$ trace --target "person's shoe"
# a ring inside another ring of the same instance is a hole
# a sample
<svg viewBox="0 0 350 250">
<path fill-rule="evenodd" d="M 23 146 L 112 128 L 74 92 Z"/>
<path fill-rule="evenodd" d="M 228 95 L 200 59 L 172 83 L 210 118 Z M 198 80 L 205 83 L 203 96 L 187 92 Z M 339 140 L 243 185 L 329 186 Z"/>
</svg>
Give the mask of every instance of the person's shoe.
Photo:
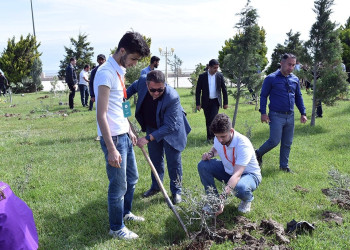
<svg viewBox="0 0 350 250">
<path fill-rule="evenodd" d="M 247 213 L 250 212 L 251 206 L 251 202 L 247 201 L 244 201 L 242 200 L 238 207 L 238 211 L 243 213 Z"/>
<path fill-rule="evenodd" d="M 174 205 L 178 204 L 182 202 L 182 198 L 180 194 L 173 194 L 172 197 L 172 202 Z"/>
<path fill-rule="evenodd" d="M 284 168 L 280 167 L 280 170 L 288 173 L 293 173 L 293 171 L 288 167 Z"/>
<path fill-rule="evenodd" d="M 143 196 L 145 198 L 150 197 L 158 193 L 159 191 L 160 193 L 160 190 L 150 189 L 144 193 Z"/>
<path fill-rule="evenodd" d="M 260 167 L 261 167 L 263 163 L 262 156 L 259 156 L 257 152 L 257 150 L 255 150 L 256 158 Z"/>
<path fill-rule="evenodd" d="M 122 229 L 116 231 L 110 230 L 109 233 L 112 237 L 120 239 L 127 240 L 137 239 L 139 236 L 133 232 L 128 229 L 127 227 L 123 227 Z"/>
<path fill-rule="evenodd" d="M 143 217 L 137 216 L 130 212 L 131 213 L 126 214 L 124 217 L 124 221 L 133 221 L 142 222 L 146 220 Z"/>
<path fill-rule="evenodd" d="M 97 136 L 95 139 L 95 141 L 100 141 L 100 136 Z"/>
</svg>

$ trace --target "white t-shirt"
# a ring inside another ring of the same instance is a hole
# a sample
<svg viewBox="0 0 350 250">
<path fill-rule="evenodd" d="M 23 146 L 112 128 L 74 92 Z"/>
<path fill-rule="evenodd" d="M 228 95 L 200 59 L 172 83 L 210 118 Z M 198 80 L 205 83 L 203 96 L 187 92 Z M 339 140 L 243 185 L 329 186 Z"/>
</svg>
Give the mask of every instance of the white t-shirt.
<svg viewBox="0 0 350 250">
<path fill-rule="evenodd" d="M 118 65 L 118 64 L 111 55 L 106 62 L 98 68 L 94 80 L 94 88 L 96 103 L 96 111 L 98 108 L 98 100 L 99 96 L 98 87 L 102 85 L 109 87 L 110 91 L 108 107 L 107 114 L 107 119 L 110 130 L 112 136 L 114 136 L 126 133 L 129 131 L 129 124 L 128 120 L 124 116 L 122 106 L 124 95 L 123 88 L 118 76 L 117 71 L 123 81 L 126 69 Z M 102 136 L 98 122 L 97 123 L 97 131 L 99 136 Z"/>
<path fill-rule="evenodd" d="M 235 148 L 235 165 L 246 166 L 242 174 L 252 173 L 256 175 L 261 182 L 261 173 L 259 165 L 257 161 L 254 149 L 249 139 L 245 136 L 236 131 L 234 131 L 233 139 L 228 147 L 223 145 L 218 141 L 216 137 L 214 139 L 214 147 L 217 151 L 225 168 L 225 172 L 233 176 L 233 168 L 232 164 L 233 160 L 233 148 Z M 226 148 L 226 157 L 225 155 L 223 146 Z"/>
<path fill-rule="evenodd" d="M 88 86 L 88 82 L 86 80 L 85 82 L 84 76 L 87 80 L 89 76 L 89 72 L 84 70 L 82 70 L 79 75 L 79 84 L 82 84 Z"/>
<path fill-rule="evenodd" d="M 213 99 L 217 98 L 216 87 L 216 73 L 213 75 L 211 75 L 208 71 L 208 75 L 209 91 L 209 98 L 212 99 Z"/>
</svg>

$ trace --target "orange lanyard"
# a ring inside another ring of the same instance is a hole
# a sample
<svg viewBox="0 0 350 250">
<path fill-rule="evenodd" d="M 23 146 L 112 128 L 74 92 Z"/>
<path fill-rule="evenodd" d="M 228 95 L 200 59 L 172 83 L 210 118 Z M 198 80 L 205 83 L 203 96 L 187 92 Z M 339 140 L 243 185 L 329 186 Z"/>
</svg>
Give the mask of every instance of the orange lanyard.
<svg viewBox="0 0 350 250">
<path fill-rule="evenodd" d="M 235 155 L 234 157 L 235 148 L 233 148 L 233 161 L 232 162 L 228 159 L 226 151 L 226 148 L 224 144 L 223 147 L 224 153 L 226 158 L 232 165 L 233 167 L 235 164 Z"/>
<path fill-rule="evenodd" d="M 121 78 L 120 74 L 119 73 L 118 71 L 117 74 L 121 83 L 123 90 L 124 94 L 124 98 L 127 99 L 127 94 L 125 85 L 122 79 Z"/>
</svg>

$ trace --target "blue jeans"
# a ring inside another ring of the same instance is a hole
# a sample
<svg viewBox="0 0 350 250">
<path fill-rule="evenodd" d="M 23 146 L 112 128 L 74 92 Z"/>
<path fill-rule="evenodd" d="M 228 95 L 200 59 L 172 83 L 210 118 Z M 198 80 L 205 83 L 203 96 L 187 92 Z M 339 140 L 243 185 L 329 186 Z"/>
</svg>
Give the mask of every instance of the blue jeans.
<svg viewBox="0 0 350 250">
<path fill-rule="evenodd" d="M 84 107 L 87 106 L 88 102 L 89 95 L 88 86 L 87 86 L 83 84 L 79 84 L 79 88 L 81 97 L 81 102 Z"/>
<path fill-rule="evenodd" d="M 171 146 L 164 140 L 159 141 L 158 143 L 155 139 L 147 144 L 150 158 L 162 182 L 163 182 L 165 168 L 164 165 L 164 154 L 165 152 L 167 163 L 168 171 L 170 182 L 170 190 L 173 195 L 177 194 L 181 194 L 181 186 L 177 184 L 182 181 L 182 169 L 181 152 L 175 149 Z M 160 190 L 159 186 L 152 172 L 151 174 L 152 182 L 151 189 L 156 190 Z M 157 129 L 147 128 L 147 134 L 153 133 L 152 132 Z"/>
<path fill-rule="evenodd" d="M 271 111 L 269 113 L 270 124 L 269 122 L 270 130 L 270 136 L 268 140 L 257 150 L 257 155 L 262 156 L 269 151 L 275 147 L 281 142 L 280 149 L 280 168 L 288 168 L 288 161 L 294 134 L 294 113 L 290 114 L 282 114 Z"/>
<path fill-rule="evenodd" d="M 218 193 L 215 183 L 215 178 L 221 182 L 227 183 L 232 176 L 231 174 L 226 173 L 223 165 L 221 161 L 216 159 L 212 159 L 207 161 L 200 161 L 198 165 L 198 172 L 200 176 L 201 181 L 204 187 L 206 192 L 208 193 L 208 188 L 213 186 L 215 193 Z M 242 175 L 235 188 L 234 187 L 235 196 L 240 199 L 244 201 L 248 201 L 250 202 L 254 199 L 253 192 L 258 186 L 260 182 L 258 178 L 253 174 L 242 174 Z"/>
<path fill-rule="evenodd" d="M 101 136 L 100 144 L 105 156 L 107 176 L 109 180 L 108 195 L 108 208 L 110 229 L 114 231 L 121 229 L 125 226 L 123 220 L 124 215 L 130 213 L 132 208 L 132 204 L 135 187 L 138 180 L 138 171 L 132 144 L 131 140 L 129 138 L 128 133 L 116 136 L 112 136 L 113 141 L 122 158 L 121 166 L 119 169 L 108 164 L 108 151 L 104 140 Z"/>
</svg>

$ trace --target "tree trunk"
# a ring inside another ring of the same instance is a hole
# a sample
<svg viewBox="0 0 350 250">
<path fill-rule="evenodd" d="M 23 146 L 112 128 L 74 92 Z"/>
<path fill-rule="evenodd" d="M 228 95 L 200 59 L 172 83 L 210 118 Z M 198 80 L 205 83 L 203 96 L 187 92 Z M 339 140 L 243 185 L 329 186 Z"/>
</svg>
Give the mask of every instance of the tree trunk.
<svg viewBox="0 0 350 250">
<path fill-rule="evenodd" d="M 316 62 L 313 67 L 313 91 L 312 108 L 311 122 L 310 124 L 311 126 L 315 126 L 316 110 L 316 92 L 317 88 L 316 84 L 317 80 L 317 71 Z"/>
<path fill-rule="evenodd" d="M 237 84 L 237 94 L 235 106 L 234 115 L 232 121 L 232 125 L 233 129 L 235 127 L 235 123 L 238 111 L 238 108 L 240 96 L 240 92 L 241 84 L 240 79 L 239 77 Z"/>
</svg>

